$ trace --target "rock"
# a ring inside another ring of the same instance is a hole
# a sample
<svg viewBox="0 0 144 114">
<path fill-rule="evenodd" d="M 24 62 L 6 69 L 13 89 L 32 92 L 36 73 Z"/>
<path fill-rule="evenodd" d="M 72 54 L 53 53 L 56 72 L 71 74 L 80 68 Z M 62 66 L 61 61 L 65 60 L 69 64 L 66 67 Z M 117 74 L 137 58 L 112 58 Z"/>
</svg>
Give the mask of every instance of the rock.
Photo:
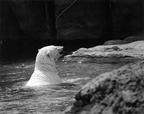
<svg viewBox="0 0 144 114">
<path fill-rule="evenodd" d="M 114 40 L 110 40 L 106 41 L 103 45 L 112 45 L 123 44 L 130 43 L 136 41 L 140 41 L 144 40 L 144 35 L 142 34 L 143 35 L 135 36 L 131 36 L 127 37 L 123 40 L 116 39 Z"/>
<path fill-rule="evenodd" d="M 144 40 L 144 35 L 140 35 L 142 36 L 130 36 L 124 39 L 124 41 L 128 43 L 140 40 Z"/>
<path fill-rule="evenodd" d="M 117 39 L 122 39 L 129 36 L 133 36 L 138 35 L 142 33 L 143 33 L 144 27 L 144 12 L 143 14 L 144 10 L 144 1 L 142 0 L 110 0 L 111 2 L 111 7 L 113 23 L 113 27 L 114 39 L 119 38 Z"/>
<path fill-rule="evenodd" d="M 110 40 L 105 42 L 103 45 L 115 45 L 128 43 L 123 41 L 123 40 L 116 39 L 114 40 Z"/>
<path fill-rule="evenodd" d="M 67 110 L 66 109 L 65 114 L 144 114 L 144 61 L 138 61 L 140 62 L 136 62 L 128 64 L 116 70 L 102 74 L 93 79 L 84 86 L 83 87 L 76 95 L 75 99 L 76 99 L 75 103 Z"/>
<path fill-rule="evenodd" d="M 0 40 L 15 39 L 24 38 L 22 34 L 22 33 L 19 28 L 19 24 L 17 22 L 16 18 L 13 14 L 13 10 L 12 12 L 10 5 L 9 6 L 8 1 L 3 0 L 1 1 L 0 2 Z"/>
<path fill-rule="evenodd" d="M 2 37 L 6 39 L 22 39 L 26 39 L 35 40 L 39 39 L 70 40 L 75 40 L 79 39 L 82 41 L 85 39 L 91 40 L 92 38 L 97 43 L 101 44 L 110 39 L 122 39 L 128 36 L 134 35 L 138 35 L 144 32 L 143 29 L 144 24 L 143 20 L 144 16 L 143 11 L 144 13 L 144 7 L 143 9 L 144 4 L 143 0 L 131 0 L 133 1 L 127 0 L 40 0 L 20 0 L 22 1 L 14 0 L 2 0 L 0 3 L 1 18 L 0 16 L 1 24 L 1 29 Z M 56 37 L 57 34 L 57 39 Z"/>
<path fill-rule="evenodd" d="M 101 0 L 103 1 L 97 0 L 88 0 L 90 1 L 84 0 L 53 0 L 55 1 L 56 9 L 56 22 L 57 36 L 58 40 L 72 40 L 87 39 L 92 40 L 90 39 L 98 40 L 99 43 L 102 39 L 104 42 L 104 37 L 108 38 L 109 34 L 110 36 L 111 28 L 111 23 L 112 21 L 110 15 L 109 16 L 110 11 L 109 2 L 106 0 Z"/>
<path fill-rule="evenodd" d="M 137 42 L 127 43 L 129 44 L 115 45 L 102 45 L 91 48 L 80 48 L 79 50 L 75 51 L 70 55 L 65 56 L 65 60 L 68 61 L 92 61 L 90 60 L 94 61 L 95 60 L 97 62 L 103 61 L 112 62 L 112 61 L 119 62 L 121 61 L 121 59 L 125 60 L 125 62 L 131 60 L 129 61 L 140 60 L 144 59 L 144 41 L 135 41 Z"/>
<path fill-rule="evenodd" d="M 55 37 L 52 37 L 52 30 L 54 25 L 51 25 L 50 13 L 49 8 L 50 7 L 49 4 L 51 2 L 37 1 L 32 1 L 24 0 L 20 1 L 14 0 L 10 0 L 12 1 L 9 1 L 10 6 L 14 16 L 16 17 L 16 20 L 19 25 L 19 29 L 24 32 L 27 36 L 33 39 L 51 39 Z"/>
</svg>

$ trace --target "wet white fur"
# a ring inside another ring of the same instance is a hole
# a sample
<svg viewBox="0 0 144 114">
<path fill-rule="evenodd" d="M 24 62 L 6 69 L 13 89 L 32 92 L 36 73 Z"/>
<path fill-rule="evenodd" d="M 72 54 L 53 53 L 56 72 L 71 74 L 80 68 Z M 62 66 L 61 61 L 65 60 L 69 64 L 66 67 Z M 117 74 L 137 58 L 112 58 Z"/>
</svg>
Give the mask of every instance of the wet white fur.
<svg viewBox="0 0 144 114">
<path fill-rule="evenodd" d="M 47 46 L 42 48 L 40 48 L 38 53 L 36 57 L 35 66 L 33 74 L 31 75 L 30 79 L 27 83 L 26 86 L 40 86 L 50 84 L 58 84 L 62 83 L 62 81 L 60 77 L 59 78 L 58 73 L 56 69 L 56 65 L 55 63 L 57 59 L 61 56 L 60 53 L 63 49 L 63 47 L 61 46 Z"/>
</svg>

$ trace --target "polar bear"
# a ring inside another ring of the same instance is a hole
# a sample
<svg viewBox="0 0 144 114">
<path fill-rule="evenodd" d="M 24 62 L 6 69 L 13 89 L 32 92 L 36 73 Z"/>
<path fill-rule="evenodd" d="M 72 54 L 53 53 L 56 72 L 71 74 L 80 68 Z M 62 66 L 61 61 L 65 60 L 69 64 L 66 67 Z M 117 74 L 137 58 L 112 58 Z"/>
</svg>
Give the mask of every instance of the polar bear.
<svg viewBox="0 0 144 114">
<path fill-rule="evenodd" d="M 56 65 L 55 63 L 59 57 L 63 54 L 63 46 L 56 46 L 50 45 L 52 46 L 47 46 L 40 49 L 39 50 L 39 51 L 36 57 L 35 66 L 34 71 L 26 85 L 27 86 L 40 86 L 50 84 L 58 84 L 62 83 L 62 81 L 60 77 L 59 78 L 58 73 L 56 69 Z"/>
</svg>

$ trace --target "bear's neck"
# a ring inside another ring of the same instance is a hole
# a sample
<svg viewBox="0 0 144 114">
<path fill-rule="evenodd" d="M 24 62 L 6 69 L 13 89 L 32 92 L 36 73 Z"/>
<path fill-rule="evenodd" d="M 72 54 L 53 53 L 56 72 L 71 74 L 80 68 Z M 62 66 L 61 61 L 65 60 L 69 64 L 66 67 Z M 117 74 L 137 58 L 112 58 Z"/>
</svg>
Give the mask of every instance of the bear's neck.
<svg viewBox="0 0 144 114">
<path fill-rule="evenodd" d="M 35 70 L 38 70 L 46 72 L 57 72 L 56 67 L 56 65 L 54 61 L 50 60 L 44 56 L 42 55 L 37 55 L 35 63 Z"/>
</svg>

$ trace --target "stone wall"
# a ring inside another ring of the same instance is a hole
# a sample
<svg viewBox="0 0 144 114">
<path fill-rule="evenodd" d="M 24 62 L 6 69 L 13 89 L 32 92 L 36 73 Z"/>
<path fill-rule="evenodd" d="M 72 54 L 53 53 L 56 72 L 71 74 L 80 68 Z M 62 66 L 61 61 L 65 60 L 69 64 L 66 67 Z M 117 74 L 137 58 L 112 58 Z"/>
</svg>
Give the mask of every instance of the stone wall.
<svg viewBox="0 0 144 114">
<path fill-rule="evenodd" d="M 116 38 L 123 39 L 128 36 L 137 35 L 142 34 L 144 27 L 143 16 L 144 18 L 144 4 L 143 0 L 43 0 L 39 1 L 35 0 L 7 0 L 3 1 L 0 1 L 1 7 L 1 14 L 0 18 L 1 22 L 1 35 L 0 39 L 18 39 L 22 38 L 26 39 L 56 39 L 65 40 L 86 39 L 90 39 L 97 40 L 98 42 Z"/>
<path fill-rule="evenodd" d="M 89 0 L 91 1 L 83 0 L 69 0 L 69 2 L 63 3 L 59 0 L 55 0 L 56 8 L 56 18 L 57 38 L 60 39 L 68 40 L 79 39 L 90 39 L 99 40 L 107 38 L 105 37 L 111 35 L 111 29 L 110 31 L 111 26 L 111 22 L 110 11 L 109 2 L 105 0 Z M 70 7 L 67 6 L 72 6 Z M 65 12 L 62 12 L 63 11 Z"/>
<path fill-rule="evenodd" d="M 122 39 L 127 37 L 130 36 L 136 36 L 142 34 L 144 29 L 144 1 L 142 0 L 111 0 L 111 4 L 113 24 L 114 28 L 113 31 L 115 37 L 114 38 Z"/>
<path fill-rule="evenodd" d="M 82 47 L 90 46 L 94 46 L 99 44 L 103 44 L 105 41 L 112 40 L 116 39 L 121 40 L 129 36 L 135 36 L 144 35 L 144 0 L 0 0 L 0 43 L 0 56 L 5 55 L 3 58 L 7 56 L 12 53 L 18 53 L 22 50 L 27 52 L 27 49 L 32 50 L 32 48 L 36 50 L 44 45 L 48 45 L 52 42 L 53 45 L 55 41 L 57 45 L 65 45 L 63 44 Z M 136 41 L 138 37 L 134 37 L 134 41 Z"/>
</svg>

